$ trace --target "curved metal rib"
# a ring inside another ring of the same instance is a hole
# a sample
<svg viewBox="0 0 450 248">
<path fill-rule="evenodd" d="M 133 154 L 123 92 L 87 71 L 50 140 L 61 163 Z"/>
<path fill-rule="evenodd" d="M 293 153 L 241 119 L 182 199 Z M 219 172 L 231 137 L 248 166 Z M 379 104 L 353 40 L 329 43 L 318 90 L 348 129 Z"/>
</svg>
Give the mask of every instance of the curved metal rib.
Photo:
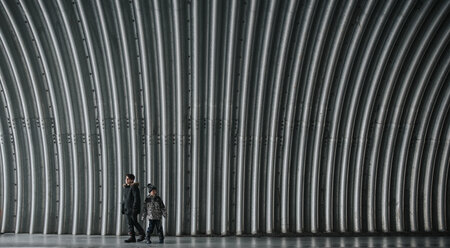
<svg viewBox="0 0 450 248">
<path fill-rule="evenodd" d="M 439 37 L 439 43 L 433 46 L 434 52 L 427 58 L 426 67 L 417 75 L 420 75 L 418 81 L 419 85 L 415 87 L 412 103 L 408 104 L 408 109 L 404 131 L 401 141 L 400 151 L 398 153 L 398 169 L 395 186 L 395 201 L 396 231 L 404 231 L 405 227 L 404 226 L 405 219 L 404 214 L 404 193 L 405 177 L 408 154 L 408 150 L 411 138 L 420 99 L 424 93 L 429 78 L 440 55 L 445 48 L 448 42 L 447 37 Z M 409 68 L 417 67 L 421 63 L 422 59 L 415 57 L 414 64 Z M 413 81 L 412 75 L 411 73 L 407 75 L 410 76 L 408 82 Z M 425 40 L 424 43 L 430 41 Z M 417 205 L 414 204 L 410 206 Z"/>
<path fill-rule="evenodd" d="M 0 39 L 1 45 L 4 49 L 8 65 L 12 73 L 12 77 L 18 96 L 18 101 L 25 120 L 22 124 L 24 129 L 27 146 L 26 150 L 29 151 L 29 161 L 31 169 L 31 196 L 29 196 L 31 199 L 30 220 L 30 224 L 34 224 L 36 201 L 36 185 L 35 173 L 36 169 L 35 164 L 35 152 L 32 143 L 33 145 L 34 140 L 31 134 L 31 129 L 29 124 L 30 116 L 29 110 L 26 101 L 23 86 L 20 79 L 17 66 L 9 46 L 2 31 L 0 31 Z M 22 230 L 24 226 L 27 215 L 24 212 L 24 205 L 28 202 L 27 197 L 30 193 L 20 192 L 25 188 L 22 186 L 18 186 L 18 197 L 17 201 L 15 233 L 23 232 Z M 19 179 L 17 183 L 22 183 L 23 178 L 26 174 L 28 168 L 22 166 L 18 166 L 17 175 Z M 13 126 L 13 129 L 20 127 Z M 14 116 L 11 112 L 10 116 Z M 5 86 L 2 87 L 6 90 Z M 9 104 L 8 104 L 10 106 L 14 106 Z"/>
<path fill-rule="evenodd" d="M 236 44 L 235 39 L 236 35 L 237 9 L 237 0 L 233 0 L 229 3 L 230 7 L 229 11 L 231 12 L 228 17 L 228 31 L 226 64 L 225 73 L 225 83 L 224 110 L 223 124 L 222 147 L 223 151 L 222 160 L 222 196 L 221 203 L 222 201 L 221 214 L 221 235 L 227 235 L 229 230 L 229 206 L 228 202 L 230 201 L 229 191 L 230 177 L 230 142 L 231 125 L 232 95 L 232 82 L 234 78 L 234 74 L 233 71 L 234 67 L 233 63 L 235 54 L 235 48 Z"/>
<path fill-rule="evenodd" d="M 256 14 L 259 4 L 258 0 L 252 0 L 250 3 L 249 17 L 247 23 L 244 53 L 244 61 L 242 66 L 241 89 L 240 101 L 239 126 L 237 170 L 236 203 L 236 235 L 243 235 L 244 225 L 244 194 L 245 186 L 244 182 L 245 174 L 246 140 L 248 117 L 247 119 L 248 112 L 249 92 L 248 87 L 249 89 L 250 74 L 249 72 L 252 56 L 251 52 L 254 45 L 254 41 L 256 21 Z"/>
<path fill-rule="evenodd" d="M 144 21 L 142 12 L 144 12 L 141 1 L 137 0 L 138 1 L 134 1 L 135 6 L 136 18 L 138 33 L 139 51 L 139 55 L 141 65 L 143 86 L 144 90 L 144 99 L 145 113 L 144 117 L 146 121 L 145 122 L 145 134 L 146 162 L 147 182 L 154 182 L 154 174 L 152 164 L 152 158 L 151 141 L 152 143 L 151 136 L 152 126 L 150 121 L 151 117 L 150 106 L 151 106 L 150 91 L 150 76 L 148 58 L 147 53 L 148 53 L 145 36 Z"/>
<path fill-rule="evenodd" d="M 300 75 L 304 60 L 304 55 L 306 52 L 307 42 L 313 20 L 315 10 L 317 6 L 317 1 L 311 1 L 306 8 L 304 17 L 302 23 L 301 31 L 299 34 L 298 44 L 296 49 L 294 65 L 292 69 L 293 71 L 289 88 L 290 90 L 287 106 L 286 119 L 286 126 L 284 136 L 285 139 L 283 153 L 281 200 L 282 211 L 281 214 L 281 226 L 282 232 L 287 232 L 288 213 L 289 179 L 288 175 L 290 168 L 293 137 L 296 106 L 300 82 Z M 295 196 L 296 214 L 295 227 L 297 232 L 303 232 L 303 219 L 304 179 L 304 173 L 305 163 L 299 163 L 298 166 L 296 178 L 296 192 Z"/>
<path fill-rule="evenodd" d="M 106 55 L 108 75 L 112 86 L 112 96 L 114 116 L 114 122 L 113 122 L 115 134 L 116 160 L 116 179 L 115 183 L 118 185 L 116 193 L 116 235 L 121 235 L 121 225 L 122 221 L 120 209 L 120 200 L 122 196 L 122 187 L 121 187 L 124 176 L 122 173 L 122 159 L 121 138 L 120 129 L 119 131 L 120 117 L 119 102 L 117 90 L 117 85 L 116 78 L 114 72 L 114 67 L 112 59 L 112 54 L 110 42 L 108 37 L 108 33 L 106 25 L 102 6 L 99 0 L 95 2 L 99 13 L 99 18 L 101 31 L 104 44 L 106 48 Z"/>
<path fill-rule="evenodd" d="M 394 91 L 394 87 L 409 49 L 413 41 L 418 29 L 427 15 L 432 5 L 430 2 L 428 5 L 423 8 L 413 25 L 407 27 L 408 33 L 405 37 L 404 42 L 402 42 L 402 46 L 390 71 L 387 73 L 388 77 L 385 90 L 381 102 L 381 111 L 379 111 L 376 119 L 377 123 L 385 123 L 387 118 L 390 102 Z M 381 177 L 380 202 L 381 213 L 380 217 L 381 221 L 381 230 L 387 233 L 390 229 L 390 192 L 391 164 L 392 148 L 390 144 L 393 138 L 392 133 L 398 131 L 398 121 L 394 120 L 390 129 L 389 139 L 388 148 L 385 149 L 386 153 L 382 158 L 384 158 L 380 164 L 382 171 Z M 375 149 L 371 155 L 380 157 L 381 143 L 381 139 L 383 136 L 383 129 L 381 129 L 381 125 L 377 125 L 376 127 L 374 139 Z"/>
<path fill-rule="evenodd" d="M 2 214 L 0 229 L 0 233 L 5 233 L 7 228 L 8 216 L 10 216 L 10 199 L 12 198 L 12 194 L 10 194 L 10 185 L 12 185 L 10 178 L 12 178 L 10 175 L 12 174 L 7 162 L 7 155 L 5 137 L 7 137 L 4 132 L 4 126 L 2 121 L 0 121 L 0 148 L 1 164 L 2 168 L 1 171 L 3 176 L 2 179 L 3 183 L 2 188 L 3 189 L 2 208 L 3 209 Z M 4 84 L 3 77 L 0 71 L 0 91 L 2 95 L 4 94 L 3 85 Z M 8 116 L 9 120 L 11 118 Z M 7 108 L 7 106 L 4 107 Z M 3 110 L 3 106 L 2 107 Z"/>
<path fill-rule="evenodd" d="M 357 152 L 357 161 L 365 161 L 365 155 L 367 143 L 367 138 L 370 126 L 370 119 L 374 107 L 376 95 L 389 57 L 407 17 L 415 3 L 411 1 L 405 3 L 406 5 L 402 7 L 399 16 L 388 31 L 388 36 L 385 40 L 383 48 L 381 53 L 377 60 L 376 67 L 372 75 L 372 79 L 369 84 L 370 85 L 362 113 L 361 122 L 361 129 L 359 135 L 359 142 Z M 368 165 L 367 186 L 367 227 L 369 232 L 374 232 L 376 228 L 375 198 L 376 184 L 377 170 L 378 164 L 369 163 Z M 393 1 L 391 5 L 386 5 L 384 11 L 382 11 L 382 17 L 387 18 L 392 10 L 393 6 Z"/>
<path fill-rule="evenodd" d="M 322 14 L 318 32 L 316 39 L 317 41 L 314 46 L 307 76 L 307 82 L 309 82 L 306 87 L 304 94 L 304 104 L 301 119 L 301 123 L 300 140 L 298 153 L 299 159 L 299 163 L 307 163 L 306 157 L 307 147 L 306 149 L 307 144 L 311 112 L 313 101 L 313 96 L 316 84 L 317 76 L 319 72 L 319 67 L 321 62 L 322 54 L 333 14 L 337 3 L 337 1 L 332 0 L 327 4 L 323 13 Z M 319 174 L 320 168 L 317 166 L 311 166 L 310 199 L 311 204 L 310 213 L 311 218 L 310 227 L 311 232 L 315 233 L 319 231 L 318 209 L 319 205 Z"/>
<path fill-rule="evenodd" d="M 215 114 L 216 74 L 216 69 L 217 57 L 216 53 L 217 39 L 217 20 L 218 4 L 217 0 L 210 1 L 211 12 L 210 17 L 209 31 L 208 64 L 208 81 L 209 87 L 208 91 L 207 118 L 208 118 L 207 125 L 207 161 L 206 168 L 207 172 L 206 214 L 206 234 L 212 234 L 213 228 L 213 221 L 212 217 L 213 213 L 213 192 L 214 188 L 213 184 L 214 170 L 214 152 Z"/>
<path fill-rule="evenodd" d="M 100 118 L 99 123 L 105 123 L 105 115 L 103 107 L 103 98 L 100 83 L 99 74 L 99 70 L 97 64 L 97 59 L 95 55 L 93 43 L 90 30 L 87 24 L 87 20 L 83 4 L 82 2 L 79 2 L 79 10 L 80 14 L 81 22 L 83 26 L 86 43 L 88 50 L 88 55 L 92 70 L 91 74 L 92 74 L 95 87 L 95 91 L 96 95 L 98 112 Z M 102 186 L 102 198 L 101 202 L 102 206 L 101 218 L 102 216 L 101 227 L 101 234 L 104 235 L 106 234 L 106 225 L 108 206 L 108 184 L 107 173 L 108 169 L 107 162 L 107 149 L 105 127 L 100 125 L 97 127 L 100 131 L 101 151 L 101 160 Z M 92 216 L 88 218 L 87 229 L 87 233 L 89 236 L 92 232 Z"/>
<path fill-rule="evenodd" d="M 19 138 L 17 130 L 13 125 L 12 122 L 14 115 L 12 107 L 12 103 L 11 98 L 9 91 L 6 87 L 6 83 L 5 78 L 2 71 L 0 71 L 0 83 L 1 87 L 7 106 L 5 106 L 8 115 L 8 119 L 10 127 L 8 128 L 12 129 L 12 136 L 11 143 L 13 144 L 16 163 L 15 172 L 15 176 L 17 177 L 16 182 L 15 188 L 17 188 L 16 203 L 16 214 L 15 231 L 17 230 L 17 224 L 18 220 L 16 220 L 20 217 L 20 213 L 21 212 L 17 211 L 23 205 L 22 201 L 23 195 L 23 172 L 22 174 L 23 167 L 22 156 L 22 151 L 19 145 Z M 6 219 L 5 221 L 7 211 L 5 211 L 2 223 L 2 232 L 6 231 Z M 3 36 L 3 32 L 0 32 L 0 35 Z"/>
<path fill-rule="evenodd" d="M 67 15 L 63 8 L 62 2 L 58 0 L 58 5 L 63 18 L 63 22 L 65 26 L 69 40 L 70 48 L 71 46 L 72 57 L 74 61 L 77 80 L 76 82 L 80 93 L 81 93 L 82 117 L 82 122 L 84 125 L 86 135 L 89 135 L 91 132 L 89 120 L 88 108 L 86 92 L 83 83 L 83 78 L 80 66 L 80 63 L 77 50 L 76 51 L 75 41 L 72 33 Z M 94 191 L 93 184 L 92 180 L 88 180 L 88 198 L 87 221 L 87 229 L 89 230 L 92 223 L 93 213 L 93 197 Z M 92 148 L 90 140 L 87 143 L 87 148 L 86 152 L 87 156 L 87 174 L 88 178 L 94 178 L 94 172 L 92 158 Z M 83 216 L 85 215 L 84 210 L 86 210 L 82 208 L 79 213 L 77 212 L 74 213 L 74 218 L 72 230 L 72 234 L 77 234 L 78 230 L 78 221 L 79 223 L 78 215 Z M 79 187 L 75 183 L 75 190 L 78 191 L 83 192 Z M 74 170 L 78 170 L 75 167 Z"/>
<path fill-rule="evenodd" d="M 436 116 L 435 123 L 429 131 L 431 132 L 429 142 L 430 140 L 430 145 L 428 147 L 428 151 L 425 160 L 424 168 L 423 187 L 423 194 L 422 203 L 423 207 L 421 212 L 421 216 L 423 219 L 424 226 L 424 230 L 428 232 L 432 230 L 433 225 L 432 220 L 432 195 L 433 181 L 435 165 L 435 159 L 438 147 L 439 139 L 443 125 L 447 116 L 449 112 L 450 107 L 450 88 L 447 87 L 439 107 L 436 111 Z"/>
<path fill-rule="evenodd" d="M 95 91 L 97 103 L 95 108 L 98 108 L 98 113 L 100 120 L 97 119 L 97 128 L 100 132 L 101 151 L 99 155 L 101 158 L 101 169 L 98 170 L 103 174 L 101 186 L 103 190 L 102 199 L 99 203 L 102 204 L 102 212 L 101 216 L 102 220 L 101 229 L 101 234 L 105 234 L 106 217 L 108 197 L 107 174 L 107 164 L 106 137 L 105 130 L 104 126 L 100 127 L 100 123 L 105 123 L 105 116 L 103 108 L 103 98 L 101 92 L 101 88 L 99 82 L 99 75 L 97 64 L 97 60 L 93 48 L 92 40 L 91 36 L 91 32 L 87 25 L 86 15 L 84 9 L 83 4 L 79 1 L 79 9 L 81 21 L 83 28 L 83 33 L 86 38 L 85 39 L 86 45 L 88 49 L 87 56 L 89 60 L 92 70 L 90 73 L 90 76 L 94 82 L 95 88 L 93 91 Z M 89 236 L 92 232 L 92 215 L 89 215 L 87 225 L 87 230 L 86 232 Z M 92 183 L 89 187 L 93 187 Z M 89 196 L 90 200 L 93 196 Z M 92 188 L 90 192 L 94 191 Z"/>
<path fill-rule="evenodd" d="M 75 67 L 77 78 L 76 82 L 79 90 L 81 94 L 81 98 L 83 117 L 83 121 L 86 134 L 90 134 L 91 132 L 89 124 L 89 119 L 87 103 L 86 97 L 86 93 L 83 84 L 82 86 L 83 78 L 81 73 L 80 62 L 78 57 L 74 39 L 66 13 L 63 9 L 62 1 L 58 1 L 58 6 L 60 11 L 62 15 L 64 25 L 69 39 L 69 43 L 71 48 L 72 56 L 71 56 L 75 62 Z M 88 223 L 92 223 L 93 195 L 93 191 L 92 180 L 88 180 L 88 188 L 89 192 L 88 199 L 88 209 L 87 215 Z M 92 166 L 92 149 L 91 144 L 89 141 L 87 144 L 87 151 L 86 151 L 88 159 L 87 168 L 87 172 L 88 178 L 94 178 L 94 172 Z M 79 221 L 78 216 L 84 216 L 84 209 L 80 209 L 79 211 L 75 211 L 74 215 L 74 219 L 72 229 L 72 234 L 77 234 L 78 230 L 78 223 Z M 75 191 L 83 192 L 75 183 Z M 74 170 L 78 170 L 75 167 Z"/>
<path fill-rule="evenodd" d="M 36 104 L 38 112 L 38 116 L 40 124 L 40 134 L 41 134 L 39 143 L 40 143 L 43 149 L 45 174 L 49 177 L 49 167 L 48 148 L 47 143 L 42 139 L 46 137 L 44 127 L 44 116 L 42 107 L 41 103 L 42 101 L 38 89 L 36 76 L 31 69 L 33 68 L 30 56 L 27 51 L 24 44 L 24 40 L 20 32 L 18 32 L 18 26 L 11 14 L 10 10 L 6 4 L 3 5 L 8 17 L 11 21 L 12 27 L 16 32 L 15 34 L 18 40 L 19 45 L 25 59 L 25 63 L 28 75 L 31 77 L 32 90 L 36 98 Z M 34 233 L 36 222 L 40 223 L 39 214 L 38 217 L 38 221 L 36 221 L 36 209 L 41 208 L 36 203 L 37 200 L 35 198 L 39 196 L 36 187 L 39 185 L 37 181 L 38 173 L 39 173 L 32 163 L 32 185 L 32 195 L 31 214 L 30 218 L 29 231 L 30 234 Z M 45 185 L 45 191 L 44 220 L 50 218 L 49 216 L 50 194 L 48 181 Z M 31 120 L 26 121 L 30 122 Z"/>
<path fill-rule="evenodd" d="M 275 176 L 274 169 L 275 171 L 276 158 L 275 154 L 276 150 L 276 146 L 278 141 L 277 132 L 280 124 L 279 119 L 280 97 L 281 91 L 282 79 L 284 75 L 287 56 L 289 46 L 288 45 L 294 24 L 293 24 L 298 4 L 298 1 L 290 1 L 287 7 L 284 22 L 284 26 L 280 43 L 278 48 L 279 52 L 278 56 L 276 72 L 274 83 L 272 107 L 270 111 L 269 138 L 268 152 L 267 175 L 267 181 L 268 189 L 275 188 Z M 266 233 L 273 233 L 274 223 L 274 191 L 268 190 L 266 196 Z"/>
<path fill-rule="evenodd" d="M 161 11 L 158 0 L 153 1 L 154 16 L 156 36 L 157 57 L 159 66 L 158 68 L 159 84 L 160 108 L 161 118 L 160 122 L 161 128 L 161 157 L 162 155 L 161 164 L 161 169 L 162 173 L 161 178 L 161 184 L 162 186 L 160 192 L 162 198 L 166 205 L 170 204 L 166 201 L 171 198 L 169 197 L 168 182 L 168 171 L 167 150 L 166 146 L 168 145 L 167 120 L 166 93 L 165 85 L 166 83 L 165 66 L 165 58 L 163 52 L 164 51 L 163 46 L 162 28 L 161 19 Z M 163 222 L 163 227 L 166 233 L 167 229 L 165 227 L 168 221 L 166 218 Z"/>
<path fill-rule="evenodd" d="M 40 58 L 41 58 L 44 70 L 43 71 L 43 76 L 47 81 L 48 90 L 49 92 L 51 105 L 49 106 L 53 111 L 56 132 L 54 134 L 57 138 L 53 141 L 56 142 L 57 147 L 58 165 L 57 170 L 59 174 L 59 184 L 56 185 L 59 187 L 59 201 L 58 199 L 59 207 L 58 215 L 62 220 L 62 205 L 64 201 L 66 193 L 66 189 L 63 178 L 65 177 L 65 169 L 63 165 L 63 150 L 61 140 L 61 125 L 60 120 L 59 109 L 56 98 L 56 93 L 54 88 L 54 84 L 51 71 L 50 71 L 46 53 L 44 52 L 43 45 L 39 36 L 36 36 L 37 30 L 33 21 L 27 22 L 29 23 L 32 35 L 35 40 Z M 29 12 L 28 7 L 21 1 L 21 5 L 23 9 L 26 19 L 30 20 L 31 16 Z M 46 234 L 49 228 L 49 220 L 45 218 L 44 222 L 43 233 Z"/>
<path fill-rule="evenodd" d="M 432 199 L 433 180 L 435 165 L 435 160 L 442 128 L 450 105 L 450 90 L 448 87 L 444 94 L 444 99 L 440 102 L 442 103 L 437 111 L 437 116 L 434 124 L 429 132 L 431 131 L 430 145 L 428 147 L 428 152 L 424 154 L 425 156 L 423 184 L 422 214 L 423 218 L 424 228 L 425 231 L 432 231 Z M 444 37 L 439 37 L 439 43 L 434 46 L 435 51 L 442 52 L 447 46 L 450 40 L 450 29 L 447 28 L 443 36 Z M 439 14 L 435 17 L 438 23 L 444 18 L 447 17 L 448 9 L 444 8 L 440 8 Z M 450 3 L 448 3 L 446 7 L 450 7 Z M 434 29 L 428 29 L 431 33 Z"/>
<path fill-rule="evenodd" d="M 177 179 L 176 210 L 176 229 L 175 233 L 177 236 L 182 235 L 182 225 L 184 213 L 184 164 L 184 141 L 183 118 L 183 105 L 182 107 L 183 94 L 182 81 L 183 83 L 181 57 L 180 11 L 178 0 L 172 0 L 174 16 L 173 21 L 175 49 L 175 74 L 176 96 L 176 134 L 176 169 L 177 173 L 176 175 Z"/>
<path fill-rule="evenodd" d="M 327 67 L 323 81 L 322 92 L 323 92 L 320 96 L 320 100 L 318 109 L 313 149 L 312 163 L 312 167 L 320 167 L 321 161 L 321 151 L 326 115 L 326 110 L 333 80 L 337 61 L 340 53 L 344 35 L 345 35 L 357 1 L 352 1 L 346 5 L 346 6 L 339 18 L 340 20 L 336 33 L 334 34 L 331 51 L 329 55 Z M 332 167 L 328 167 L 327 170 L 325 184 L 327 186 L 325 189 L 325 207 L 324 211 L 325 219 L 325 231 L 330 233 L 333 229 L 333 212 L 332 208 L 333 200 L 332 184 L 331 186 L 333 174 Z M 365 25 L 364 20 L 368 20 L 366 13 L 364 13 L 361 27 Z M 371 10 L 373 7 L 373 1 L 365 8 Z"/>
<path fill-rule="evenodd" d="M 198 57 L 200 40 L 199 39 L 199 2 L 195 0 L 191 2 L 192 14 L 192 51 L 191 55 L 192 59 L 192 71 L 191 75 L 192 81 L 192 126 L 191 124 L 192 132 L 192 141 L 191 145 L 192 149 L 191 156 L 192 173 L 191 196 L 191 227 L 190 231 L 191 235 L 196 235 L 198 230 L 199 206 L 199 161 L 200 153 L 199 149 L 200 137 L 200 112 L 199 114 L 200 104 L 199 93 L 200 89 L 199 82 L 200 76 L 199 55 Z"/>
<path fill-rule="evenodd" d="M 136 134 L 135 126 L 136 122 L 136 114 L 135 105 L 136 103 L 134 94 L 133 79 L 131 74 L 130 55 L 128 51 L 127 32 L 126 34 L 123 15 L 119 0 L 114 2 L 117 10 L 119 27 L 119 33 L 120 39 L 119 39 L 121 54 L 122 52 L 125 66 L 125 76 L 127 88 L 128 108 L 129 114 L 130 130 L 131 134 L 129 135 L 131 139 L 130 143 L 131 149 L 131 172 L 136 175 L 138 170 L 137 167 Z"/>
<path fill-rule="evenodd" d="M 252 168 L 252 180 L 251 211 L 251 234 L 257 234 L 259 230 L 259 206 L 260 202 L 259 198 L 260 190 L 260 148 L 262 140 L 261 136 L 262 116 L 263 99 L 265 90 L 265 86 L 267 79 L 268 57 L 269 49 L 271 44 L 273 28 L 275 16 L 276 1 L 270 1 L 268 9 L 268 14 L 260 59 L 260 63 L 257 80 L 257 95 L 255 111 L 254 128 L 254 134 L 253 136 L 254 142 Z"/>
<path fill-rule="evenodd" d="M 436 203 L 437 213 L 437 226 L 439 231 L 443 232 L 448 230 L 447 216 L 446 211 L 448 206 L 447 201 L 446 189 L 445 188 L 447 184 L 450 159 L 450 125 L 447 125 L 447 129 L 441 155 L 441 158 L 438 169 L 438 185 L 436 190 L 437 192 L 437 199 Z M 446 65 L 450 64 L 448 58 Z M 446 75 L 448 75 L 448 70 L 446 70 Z M 445 76 L 441 79 L 445 80 Z"/>
<path fill-rule="evenodd" d="M 41 10 L 44 17 L 44 21 L 48 29 L 52 44 L 55 50 L 57 63 L 59 66 L 60 75 L 62 79 L 63 90 L 65 95 L 67 109 L 68 113 L 70 133 L 69 137 L 72 154 L 72 163 L 70 163 L 73 167 L 73 181 L 74 187 L 67 190 L 72 190 L 73 194 L 73 209 L 69 208 L 69 211 L 64 211 L 64 209 L 60 207 L 60 217 L 58 225 L 58 234 L 61 234 L 65 232 L 65 214 L 73 212 L 73 218 L 74 223 L 78 220 L 79 204 L 79 198 L 78 185 L 79 177 L 77 168 L 78 164 L 78 160 L 77 151 L 75 143 L 76 136 L 74 110 L 72 99 L 70 92 L 66 69 L 63 65 L 63 61 L 62 56 L 61 49 L 56 37 L 55 31 L 53 25 L 50 20 L 48 12 L 42 1 L 39 1 L 39 6 Z M 61 183 L 67 183 L 68 177 L 64 178 L 61 178 Z M 73 225 L 76 227 L 76 224 Z"/>
<path fill-rule="evenodd" d="M 371 38 L 367 44 L 363 49 L 366 51 L 362 60 L 364 64 L 360 67 L 364 69 L 358 70 L 357 83 L 358 81 L 357 93 L 352 95 L 351 105 L 352 109 L 349 115 L 349 120 L 351 117 L 351 128 L 346 128 L 345 140 L 347 141 L 352 139 L 353 127 L 357 112 L 356 111 L 360 97 L 363 82 L 367 76 L 367 72 L 372 57 L 380 38 L 388 16 L 394 6 L 394 2 L 390 2 L 384 8 L 373 30 L 374 30 L 372 34 L 370 34 Z M 361 217 L 362 219 L 361 207 L 362 199 L 362 176 L 364 168 L 364 159 L 363 154 L 357 153 L 355 173 L 354 177 L 355 181 L 353 189 L 353 230 L 356 232 L 360 232 L 362 228 Z M 366 145 L 366 139 L 360 137 L 358 141 L 358 147 Z M 350 143 L 346 141 L 345 145 L 348 145 L 343 150 L 348 152 L 350 149 Z M 350 157 L 346 153 L 345 158 L 346 158 L 345 163 L 349 162 L 348 158 Z"/>
</svg>

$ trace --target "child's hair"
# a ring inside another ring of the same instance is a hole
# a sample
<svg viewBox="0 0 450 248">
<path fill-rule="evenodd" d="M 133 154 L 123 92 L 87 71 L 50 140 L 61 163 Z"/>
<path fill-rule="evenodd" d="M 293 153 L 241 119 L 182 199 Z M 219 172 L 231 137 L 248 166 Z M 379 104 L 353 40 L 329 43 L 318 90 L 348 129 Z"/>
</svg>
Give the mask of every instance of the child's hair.
<svg viewBox="0 0 450 248">
<path fill-rule="evenodd" d="M 136 179 L 134 178 L 136 177 L 132 174 L 126 174 L 126 178 L 127 177 L 132 180 Z"/>
</svg>

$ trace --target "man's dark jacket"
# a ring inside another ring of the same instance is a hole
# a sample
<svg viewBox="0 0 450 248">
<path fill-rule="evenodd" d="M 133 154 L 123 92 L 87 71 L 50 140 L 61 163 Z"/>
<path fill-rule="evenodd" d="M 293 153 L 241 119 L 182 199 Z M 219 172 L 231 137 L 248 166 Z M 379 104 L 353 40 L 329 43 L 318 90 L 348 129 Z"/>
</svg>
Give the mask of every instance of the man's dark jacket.
<svg viewBox="0 0 450 248">
<path fill-rule="evenodd" d="M 123 187 L 124 187 L 123 192 L 123 198 L 122 202 L 121 207 L 122 214 L 130 215 L 135 214 L 139 214 L 140 212 L 141 201 L 140 198 L 139 183 L 135 182 L 130 185 L 124 184 Z"/>
</svg>

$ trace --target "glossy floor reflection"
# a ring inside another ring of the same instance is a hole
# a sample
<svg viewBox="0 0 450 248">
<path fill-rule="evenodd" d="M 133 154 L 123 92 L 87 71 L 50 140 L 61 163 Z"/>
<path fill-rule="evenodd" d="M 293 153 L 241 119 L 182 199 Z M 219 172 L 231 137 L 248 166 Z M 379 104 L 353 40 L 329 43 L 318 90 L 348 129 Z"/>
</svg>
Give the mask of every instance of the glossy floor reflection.
<svg viewBox="0 0 450 248">
<path fill-rule="evenodd" d="M 142 243 L 125 244 L 123 241 L 127 237 L 105 236 L 68 235 L 12 234 L 0 234 L 0 247 L 150 247 L 230 247 L 234 248 L 243 247 L 450 247 L 450 236 L 398 236 L 342 237 L 242 237 L 167 237 L 165 244 L 161 244 L 157 243 L 149 245 Z M 153 237 L 153 241 L 157 241 L 157 237 Z"/>
</svg>

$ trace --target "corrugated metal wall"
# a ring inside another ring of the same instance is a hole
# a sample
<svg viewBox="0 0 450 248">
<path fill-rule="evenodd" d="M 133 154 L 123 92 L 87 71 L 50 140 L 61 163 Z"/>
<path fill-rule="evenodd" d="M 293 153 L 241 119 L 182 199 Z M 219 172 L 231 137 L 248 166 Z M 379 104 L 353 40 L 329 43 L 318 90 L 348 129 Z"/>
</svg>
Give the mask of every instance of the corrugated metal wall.
<svg viewBox="0 0 450 248">
<path fill-rule="evenodd" d="M 126 233 L 126 224 L 119 208 L 125 172 L 136 174 L 144 196 L 146 182 L 155 183 L 170 212 L 164 226 L 169 235 L 347 232 L 385 232 L 448 231 L 450 192 L 448 182 L 450 147 L 450 86 L 448 74 L 450 67 L 450 0 L 417 1 L 333 0 L 322 1 L 192 0 L 153 1 L 71 0 L 1 0 L 0 11 L 0 210 L 1 232 L 32 233 L 114 234 Z"/>
</svg>

